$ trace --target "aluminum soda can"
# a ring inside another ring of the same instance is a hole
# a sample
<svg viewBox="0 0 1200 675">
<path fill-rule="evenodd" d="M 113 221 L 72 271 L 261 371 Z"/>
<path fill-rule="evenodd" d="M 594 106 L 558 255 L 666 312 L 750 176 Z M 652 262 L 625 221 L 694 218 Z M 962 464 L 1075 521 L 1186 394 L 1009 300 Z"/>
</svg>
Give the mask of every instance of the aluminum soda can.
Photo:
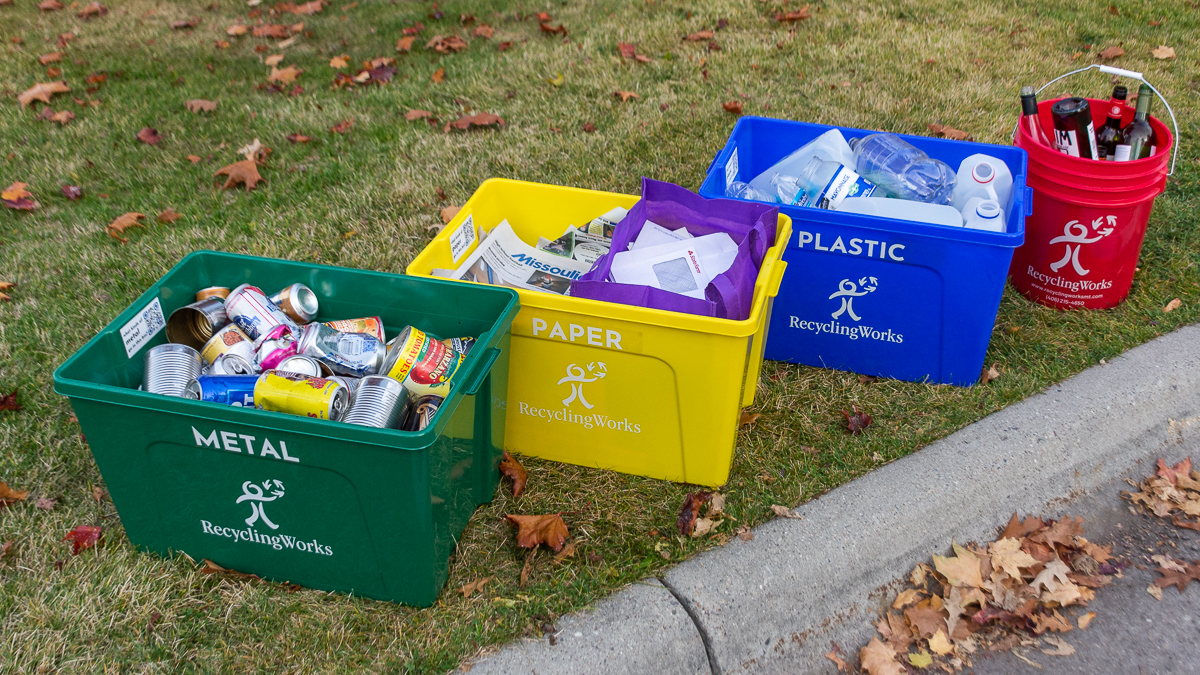
<svg viewBox="0 0 1200 675">
<path fill-rule="evenodd" d="M 212 297 L 185 306 L 173 311 L 166 323 L 167 340 L 173 343 L 183 344 L 199 351 L 210 340 L 217 331 L 229 323 L 229 319 L 223 299 Z"/>
<path fill-rule="evenodd" d="M 425 395 L 413 400 L 402 428 L 406 431 L 419 432 L 430 426 L 444 399 L 437 395 Z"/>
<path fill-rule="evenodd" d="M 1089 102 L 1085 98 L 1074 97 L 1058 100 L 1051 108 L 1054 130 L 1054 139 L 1057 149 L 1063 154 L 1086 159 L 1100 159 Z"/>
<path fill-rule="evenodd" d="M 346 423 L 379 428 L 397 428 L 402 419 L 409 396 L 408 392 L 400 382 L 392 378 L 378 375 L 369 375 L 361 379 L 360 384 L 350 398 L 348 411 L 343 419 Z"/>
<path fill-rule="evenodd" d="M 297 344 L 290 332 L 290 328 L 285 325 L 278 325 L 260 337 L 254 344 L 256 354 L 254 363 L 261 371 L 276 369 L 281 361 L 297 353 Z"/>
<path fill-rule="evenodd" d="M 378 373 L 387 352 L 387 346 L 374 336 L 369 334 L 356 332 L 342 332 L 324 324 L 314 323 L 302 328 L 298 341 L 297 353 L 314 358 L 326 366 L 332 373 L 361 377 Z"/>
<path fill-rule="evenodd" d="M 444 341 L 447 345 L 465 357 L 468 355 L 471 349 L 477 341 L 477 339 L 472 337 L 464 337 L 460 338 L 452 338 Z"/>
<path fill-rule="evenodd" d="M 279 325 L 286 325 L 295 335 L 298 331 L 298 324 L 268 298 L 261 289 L 244 283 L 232 291 L 224 304 L 229 317 L 247 336 L 256 341 Z"/>
<path fill-rule="evenodd" d="M 190 399 L 217 403 L 231 406 L 254 408 L 254 392 L 259 376 L 255 375 L 209 375 L 201 376 L 191 381 L 185 390 L 184 397 Z"/>
<path fill-rule="evenodd" d="M 323 377 L 324 370 L 321 365 L 317 360 L 307 356 L 294 354 L 280 361 L 276 369 L 283 371 L 301 374 L 314 377 Z"/>
<path fill-rule="evenodd" d="M 385 341 L 385 330 L 381 318 L 377 316 L 371 317 L 331 321 L 324 324 L 341 332 L 354 333 L 365 333 L 373 335 L 382 342 Z"/>
<path fill-rule="evenodd" d="M 252 363 L 255 359 L 255 351 L 253 343 L 246 334 L 233 324 L 227 324 L 213 335 L 200 351 L 205 362 L 210 365 L 214 364 L 219 357 L 226 354 L 234 354 Z"/>
<path fill-rule="evenodd" d="M 205 374 L 218 375 L 257 375 L 258 369 L 253 365 L 253 361 L 249 361 L 235 354 L 223 354 L 216 359 L 206 372 Z"/>
<path fill-rule="evenodd" d="M 449 390 L 451 380 L 464 360 L 464 356 L 441 341 L 412 326 L 406 326 L 388 345 L 387 356 L 379 372 L 402 382 L 407 389 L 419 396 L 429 394 L 445 395 Z"/>
<path fill-rule="evenodd" d="M 325 378 L 339 383 L 346 387 L 350 395 L 352 396 L 361 383 L 362 379 L 348 376 L 336 375 L 332 375 Z"/>
<path fill-rule="evenodd" d="M 264 373 L 258 377 L 254 390 L 254 402 L 258 409 L 280 412 L 313 418 L 337 421 L 342 418 L 348 403 L 348 392 L 340 383 L 316 377 L 282 371 L 273 370 Z"/>
<path fill-rule="evenodd" d="M 286 287 L 269 298 L 272 302 L 285 312 L 288 316 L 298 324 L 306 324 L 312 322 L 317 315 L 319 306 L 316 294 L 307 286 L 301 283 L 295 283 Z"/>
<path fill-rule="evenodd" d="M 226 287 L 213 286 L 201 290 L 196 293 L 196 301 L 198 302 L 211 297 L 216 297 L 223 300 L 228 297 L 231 291 Z"/>
<path fill-rule="evenodd" d="M 152 348 L 144 354 L 144 390 L 152 393 L 170 396 L 183 396 L 188 384 L 202 374 L 204 363 L 198 351 L 184 344 L 166 343 Z"/>
</svg>

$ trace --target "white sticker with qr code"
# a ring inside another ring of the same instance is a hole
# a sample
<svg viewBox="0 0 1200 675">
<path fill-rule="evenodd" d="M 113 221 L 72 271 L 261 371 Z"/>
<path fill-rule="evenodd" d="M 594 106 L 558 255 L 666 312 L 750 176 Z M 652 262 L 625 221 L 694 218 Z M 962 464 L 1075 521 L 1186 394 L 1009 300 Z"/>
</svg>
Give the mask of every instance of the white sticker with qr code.
<svg viewBox="0 0 1200 675">
<path fill-rule="evenodd" d="M 122 327 L 120 332 L 127 352 L 127 357 L 131 358 L 156 335 L 165 327 L 165 319 L 159 299 L 157 297 L 147 305 Z"/>
<path fill-rule="evenodd" d="M 738 157 L 737 148 L 735 147 L 730 157 L 725 166 L 726 189 L 737 177 L 739 168 L 738 163 Z"/>
<path fill-rule="evenodd" d="M 452 258 L 452 264 L 456 265 L 475 242 L 477 237 L 473 221 L 473 214 L 467 216 L 463 222 L 451 233 L 449 240 Z"/>
</svg>

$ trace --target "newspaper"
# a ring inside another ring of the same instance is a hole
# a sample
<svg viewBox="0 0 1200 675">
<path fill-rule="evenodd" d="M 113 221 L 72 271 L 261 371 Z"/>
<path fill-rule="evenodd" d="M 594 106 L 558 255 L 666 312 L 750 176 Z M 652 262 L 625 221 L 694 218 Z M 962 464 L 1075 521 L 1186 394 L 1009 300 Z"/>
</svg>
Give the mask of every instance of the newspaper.
<svg viewBox="0 0 1200 675">
<path fill-rule="evenodd" d="M 611 239 L 580 230 L 574 226 L 569 226 L 562 236 L 553 241 L 544 237 L 540 237 L 536 248 L 542 251 L 571 259 L 591 265 L 609 252 L 611 245 Z"/>
<path fill-rule="evenodd" d="M 478 246 L 455 271 L 453 278 L 563 295 L 568 293 L 571 282 L 591 270 L 592 264 L 537 249 L 525 243 L 513 230 L 507 220 L 503 220 L 482 239 Z"/>
</svg>

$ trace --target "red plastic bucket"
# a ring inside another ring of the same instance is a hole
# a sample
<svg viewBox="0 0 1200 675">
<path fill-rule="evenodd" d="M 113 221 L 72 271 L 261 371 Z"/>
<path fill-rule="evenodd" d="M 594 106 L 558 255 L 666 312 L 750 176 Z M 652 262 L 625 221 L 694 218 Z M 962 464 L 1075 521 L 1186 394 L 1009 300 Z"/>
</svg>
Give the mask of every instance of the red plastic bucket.
<svg viewBox="0 0 1200 675">
<path fill-rule="evenodd" d="M 1009 274 L 1016 289 L 1034 302 L 1060 309 L 1101 309 L 1118 305 L 1129 293 L 1154 198 L 1164 190 L 1174 138 L 1169 129 L 1153 116 L 1149 119 L 1159 141 L 1153 157 L 1129 162 L 1107 162 L 1071 157 L 1031 139 L 1020 127 L 1014 142 L 1029 154 L 1027 185 L 1033 190 L 1032 215 L 1027 219 L 1025 243 L 1015 251 Z M 1095 128 L 1099 128 L 1107 119 L 1109 101 L 1089 98 Z M 1054 137 L 1050 109 L 1056 100 L 1039 103 L 1039 118 L 1047 137 Z M 1125 109 L 1124 122 L 1131 120 L 1135 109 Z"/>
</svg>

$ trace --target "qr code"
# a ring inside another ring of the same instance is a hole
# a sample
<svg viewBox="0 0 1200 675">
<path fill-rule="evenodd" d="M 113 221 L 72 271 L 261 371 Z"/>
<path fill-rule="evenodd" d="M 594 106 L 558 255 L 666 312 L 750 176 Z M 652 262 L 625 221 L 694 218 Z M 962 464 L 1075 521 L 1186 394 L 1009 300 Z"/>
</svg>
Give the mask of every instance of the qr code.
<svg viewBox="0 0 1200 675">
<path fill-rule="evenodd" d="M 147 330 L 147 334 L 155 334 L 165 323 L 164 317 L 160 306 L 156 304 L 152 304 L 145 309 L 142 314 L 142 319 L 144 322 Z"/>
</svg>

